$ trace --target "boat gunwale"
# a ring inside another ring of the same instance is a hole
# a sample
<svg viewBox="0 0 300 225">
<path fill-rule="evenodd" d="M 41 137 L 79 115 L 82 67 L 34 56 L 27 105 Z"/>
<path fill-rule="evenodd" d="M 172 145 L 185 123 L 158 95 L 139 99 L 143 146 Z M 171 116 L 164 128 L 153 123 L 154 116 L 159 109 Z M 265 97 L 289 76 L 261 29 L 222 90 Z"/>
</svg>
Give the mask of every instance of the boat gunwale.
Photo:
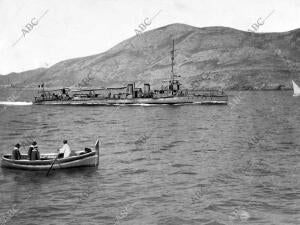
<svg viewBox="0 0 300 225">
<path fill-rule="evenodd" d="M 4 161 L 4 164 L 7 164 L 1 166 L 5 169 L 24 170 L 29 171 L 40 171 L 47 170 L 49 169 L 51 165 L 50 164 L 42 165 L 31 165 L 19 164 L 15 164 L 10 162 Z M 59 163 L 55 163 L 53 167 L 53 169 L 69 169 L 83 167 L 98 167 L 98 165 L 96 163 L 95 165 L 91 163 L 90 164 L 80 165 L 71 165 L 71 166 L 68 164 L 72 164 L 80 162 L 84 160 L 88 160 L 91 159 L 96 158 L 99 160 L 97 157 L 97 155 L 93 155 L 92 157 L 88 157 L 80 160 L 76 160 L 68 162 L 62 163 L 64 164 Z"/>
<path fill-rule="evenodd" d="M 15 160 L 4 157 L 7 156 L 11 156 L 9 155 L 4 155 L 0 158 L 6 162 L 11 164 L 20 165 L 38 166 L 42 166 L 51 165 L 54 159 L 50 159 L 32 160 L 25 159 Z M 97 154 L 95 151 L 91 151 L 93 152 L 82 154 L 83 155 L 72 156 L 65 158 L 58 159 L 56 160 L 57 164 L 61 164 L 78 161 L 78 160 L 82 160 L 86 158 L 92 157 Z"/>
</svg>

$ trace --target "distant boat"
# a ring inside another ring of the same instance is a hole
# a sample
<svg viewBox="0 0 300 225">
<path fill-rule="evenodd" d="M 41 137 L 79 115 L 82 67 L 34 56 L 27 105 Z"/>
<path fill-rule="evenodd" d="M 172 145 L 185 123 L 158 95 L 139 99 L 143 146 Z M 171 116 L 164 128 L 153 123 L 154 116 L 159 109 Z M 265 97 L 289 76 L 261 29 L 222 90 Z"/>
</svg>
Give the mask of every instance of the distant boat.
<svg viewBox="0 0 300 225">
<path fill-rule="evenodd" d="M 292 95 L 294 96 L 297 97 L 295 96 L 300 96 L 300 89 L 298 85 L 292 80 L 294 94 Z"/>
</svg>

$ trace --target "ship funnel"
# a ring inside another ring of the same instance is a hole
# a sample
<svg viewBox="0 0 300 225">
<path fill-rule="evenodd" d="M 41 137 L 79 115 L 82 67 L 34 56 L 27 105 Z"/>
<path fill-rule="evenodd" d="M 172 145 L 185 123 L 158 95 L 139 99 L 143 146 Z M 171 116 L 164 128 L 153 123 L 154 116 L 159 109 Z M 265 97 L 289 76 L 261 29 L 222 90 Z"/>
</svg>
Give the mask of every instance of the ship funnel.
<svg viewBox="0 0 300 225">
<path fill-rule="evenodd" d="M 144 94 L 143 92 L 144 96 L 148 96 L 150 93 L 150 84 L 146 83 L 144 85 Z"/>
<path fill-rule="evenodd" d="M 128 84 L 127 89 L 129 95 L 133 95 L 133 93 L 134 85 L 132 84 Z"/>
</svg>

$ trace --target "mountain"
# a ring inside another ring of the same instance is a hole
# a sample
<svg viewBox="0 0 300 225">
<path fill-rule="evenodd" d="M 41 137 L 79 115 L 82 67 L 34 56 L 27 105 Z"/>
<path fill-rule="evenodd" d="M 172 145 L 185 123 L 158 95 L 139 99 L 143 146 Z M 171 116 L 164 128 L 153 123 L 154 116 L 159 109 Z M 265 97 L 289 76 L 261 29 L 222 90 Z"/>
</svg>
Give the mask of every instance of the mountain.
<svg viewBox="0 0 300 225">
<path fill-rule="evenodd" d="M 124 86 L 128 83 L 135 81 L 137 85 L 147 82 L 156 87 L 160 86 L 161 81 L 169 78 L 171 66 L 170 52 L 172 48 L 172 40 L 175 39 L 175 73 L 181 76 L 181 81 L 186 88 L 216 88 L 240 90 L 263 89 L 280 89 L 291 88 L 291 79 L 298 80 L 300 69 L 300 29 L 281 33 L 251 33 L 223 27 L 216 27 L 198 28 L 182 24 L 173 24 L 152 30 L 126 40 L 120 43 L 107 51 L 100 54 L 67 60 L 58 63 L 47 69 L 43 68 L 0 77 L 0 83 L 4 80 L 9 78 L 15 85 L 36 86 L 43 82 L 48 87 L 79 86 Z"/>
<path fill-rule="evenodd" d="M 28 87 L 30 83 L 27 81 L 33 77 L 41 75 L 46 69 L 44 68 L 39 68 L 37 69 L 31 70 L 19 73 L 11 73 L 7 75 L 0 75 L 0 84 L 3 86 L 12 86 L 10 85 L 24 86 L 24 84 L 27 84 Z"/>
</svg>

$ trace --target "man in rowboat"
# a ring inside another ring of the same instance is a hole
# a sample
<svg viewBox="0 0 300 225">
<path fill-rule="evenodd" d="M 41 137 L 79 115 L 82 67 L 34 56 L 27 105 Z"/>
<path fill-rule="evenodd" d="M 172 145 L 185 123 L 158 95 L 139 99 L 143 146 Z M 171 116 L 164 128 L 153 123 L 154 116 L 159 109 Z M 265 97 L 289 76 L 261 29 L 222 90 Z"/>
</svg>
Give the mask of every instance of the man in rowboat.
<svg viewBox="0 0 300 225">
<path fill-rule="evenodd" d="M 12 152 L 12 158 L 13 160 L 17 160 L 21 159 L 20 149 L 20 145 L 21 144 L 17 143 L 14 148 Z"/>
<path fill-rule="evenodd" d="M 40 160 L 40 154 L 38 149 L 37 142 L 35 141 L 33 141 L 31 146 L 29 147 L 28 154 L 28 159 L 31 160 Z"/>
<path fill-rule="evenodd" d="M 70 147 L 67 143 L 67 140 L 63 140 L 63 147 L 58 150 L 59 152 L 58 158 L 65 158 L 70 156 L 71 155 L 71 151 Z"/>
</svg>

